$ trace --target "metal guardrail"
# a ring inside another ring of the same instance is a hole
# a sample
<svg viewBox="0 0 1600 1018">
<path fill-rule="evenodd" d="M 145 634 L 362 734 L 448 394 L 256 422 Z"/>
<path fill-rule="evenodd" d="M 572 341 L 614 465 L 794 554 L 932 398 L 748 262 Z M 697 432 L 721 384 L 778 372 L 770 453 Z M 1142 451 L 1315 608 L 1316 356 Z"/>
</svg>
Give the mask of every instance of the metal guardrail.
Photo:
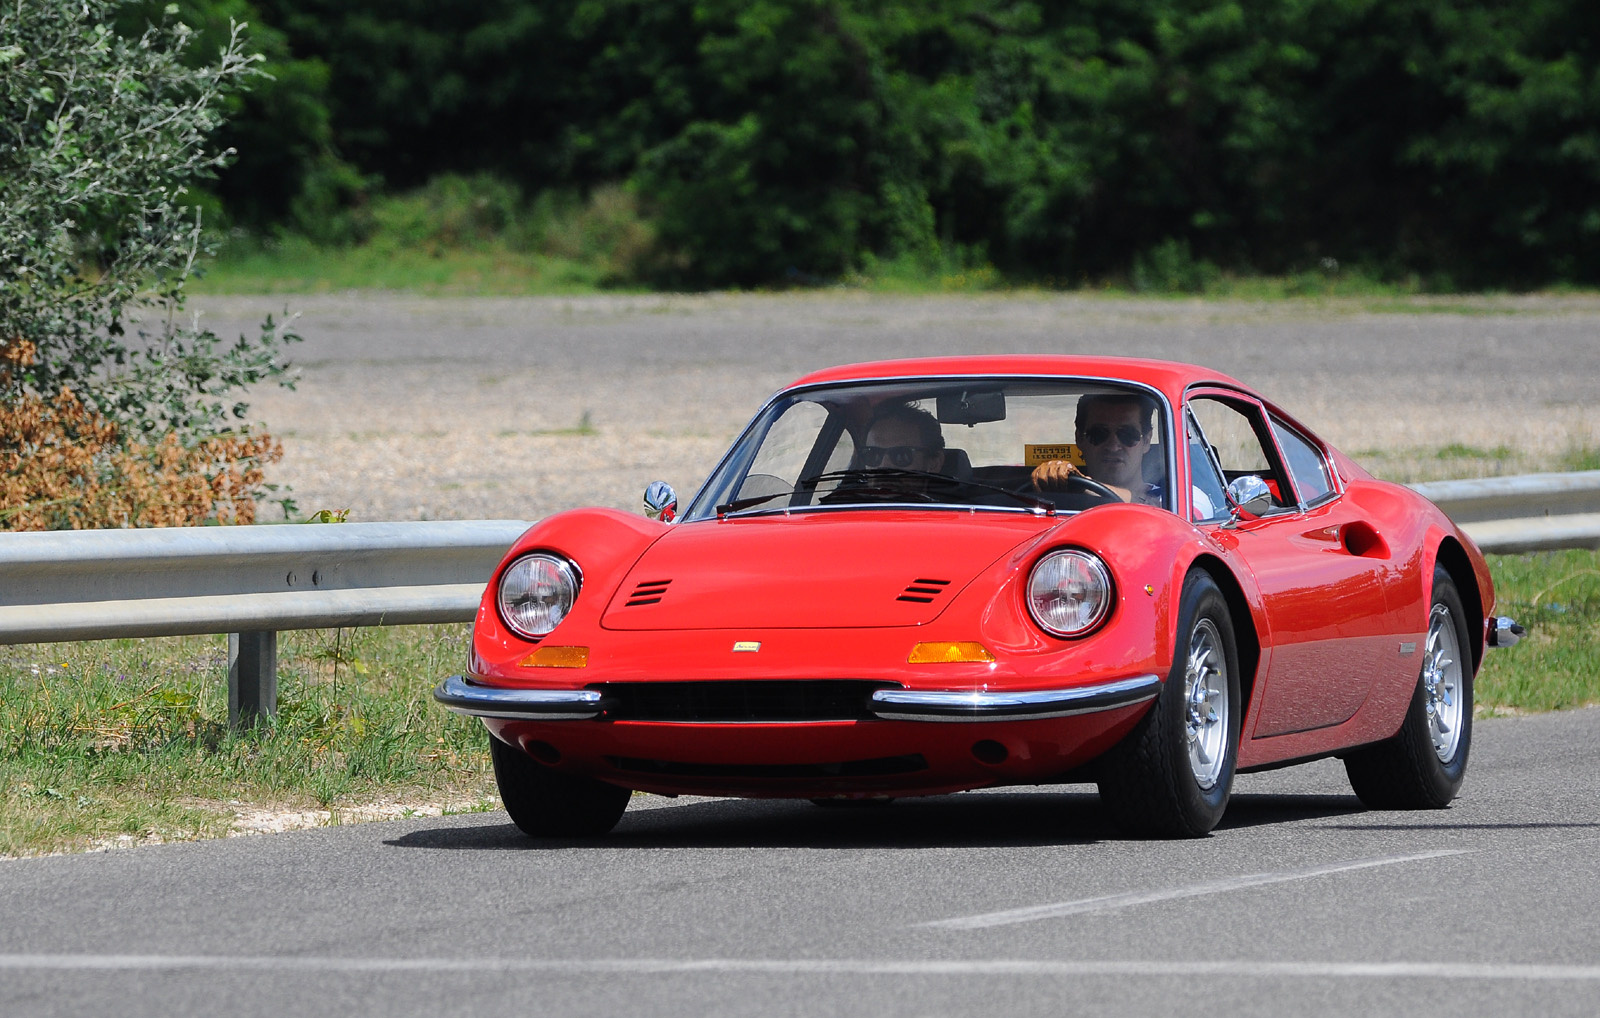
<svg viewBox="0 0 1600 1018">
<path fill-rule="evenodd" d="M 466 621 L 474 617 L 486 578 L 529 522 L 504 520 L 397 523 L 354 523 L 301 526 L 191 528 L 0 534 L 0 644 L 228 633 L 230 723 L 243 726 L 276 711 L 276 635 L 279 630 Z M 1463 526 L 1485 551 L 1506 553 L 1568 547 L 1600 547 L 1600 471 L 1421 483 L 1412 486 Z"/>
<path fill-rule="evenodd" d="M 230 723 L 245 726 L 276 711 L 276 632 L 288 629 L 453 622 L 473 619 L 487 577 L 529 522 L 492 520 L 290 526 L 181 528 L 0 534 L 0 643 L 62 642 L 126 637 L 229 633 Z"/>
<path fill-rule="evenodd" d="M 1418 483 L 1411 486 L 1457 522 L 1485 552 L 1516 553 L 1577 547 L 1600 548 L 1600 470 Z"/>
</svg>

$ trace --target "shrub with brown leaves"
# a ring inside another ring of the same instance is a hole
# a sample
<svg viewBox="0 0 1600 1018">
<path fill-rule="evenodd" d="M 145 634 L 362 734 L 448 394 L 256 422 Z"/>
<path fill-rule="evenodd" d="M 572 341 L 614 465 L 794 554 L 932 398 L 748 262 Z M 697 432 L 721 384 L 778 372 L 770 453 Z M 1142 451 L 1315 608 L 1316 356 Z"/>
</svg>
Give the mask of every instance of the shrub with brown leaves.
<svg viewBox="0 0 1600 1018">
<path fill-rule="evenodd" d="M 264 465 L 281 459 L 282 445 L 268 434 L 217 434 L 186 447 L 172 431 L 152 444 L 133 442 L 122 445 L 116 425 L 86 406 L 70 389 L 64 388 L 50 397 L 26 391 L 0 405 L 0 530 L 34 530 L 197 525 L 209 523 L 254 523 L 257 501 L 265 491 Z M 16 371 L 32 362 L 32 344 L 19 340 L 0 344 L 0 391 L 11 385 Z"/>
</svg>

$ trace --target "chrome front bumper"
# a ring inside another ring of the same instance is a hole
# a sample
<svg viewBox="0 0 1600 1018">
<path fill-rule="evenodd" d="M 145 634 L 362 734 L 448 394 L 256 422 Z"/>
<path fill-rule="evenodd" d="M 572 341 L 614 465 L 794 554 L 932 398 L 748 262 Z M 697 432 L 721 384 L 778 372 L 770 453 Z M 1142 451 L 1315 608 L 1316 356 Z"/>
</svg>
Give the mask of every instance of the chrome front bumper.
<svg viewBox="0 0 1600 1018">
<path fill-rule="evenodd" d="M 1132 705 L 1152 699 L 1160 693 L 1161 679 L 1155 675 L 1142 675 L 1108 683 L 1060 689 L 1011 692 L 1005 691 L 921 691 L 897 689 L 878 690 L 872 696 L 872 712 L 880 718 L 890 720 L 969 722 L 1054 718 L 1103 711 Z"/>
<path fill-rule="evenodd" d="M 883 688 L 874 692 L 868 708 L 875 717 L 886 720 L 973 722 L 1055 718 L 1103 711 L 1134 705 L 1157 697 L 1162 683 L 1157 675 L 1142 675 L 1106 683 L 1058 689 L 1025 691 L 928 691 Z M 450 710 L 471 716 L 523 720 L 581 720 L 597 717 L 603 708 L 601 691 L 582 689 L 520 689 L 482 686 L 463 676 L 449 676 L 434 689 L 434 699 Z"/>
<path fill-rule="evenodd" d="M 596 717 L 601 711 L 601 693 L 591 690 L 516 689 L 482 686 L 458 675 L 445 678 L 433 691 L 434 699 L 449 710 L 472 716 L 528 720 L 578 720 Z"/>
</svg>

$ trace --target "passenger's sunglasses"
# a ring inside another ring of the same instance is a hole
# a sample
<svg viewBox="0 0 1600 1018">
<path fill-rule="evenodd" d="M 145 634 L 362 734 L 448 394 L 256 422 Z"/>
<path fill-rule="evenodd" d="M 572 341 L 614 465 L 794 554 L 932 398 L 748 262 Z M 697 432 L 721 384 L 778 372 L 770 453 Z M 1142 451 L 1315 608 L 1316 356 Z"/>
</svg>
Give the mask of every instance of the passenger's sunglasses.
<svg viewBox="0 0 1600 1018">
<path fill-rule="evenodd" d="M 1140 443 L 1144 439 L 1145 435 L 1143 431 L 1131 425 L 1125 425 L 1112 429 L 1104 425 L 1093 425 L 1085 430 L 1084 434 L 1090 445 L 1099 446 L 1105 444 L 1114 434 L 1121 445 L 1127 447 L 1132 447 Z"/>
<path fill-rule="evenodd" d="M 876 468 L 883 464 L 886 457 L 894 467 L 905 468 L 910 466 L 918 452 L 924 451 L 924 447 L 910 446 L 881 447 L 867 445 L 860 448 L 860 458 L 862 465 L 868 468 Z"/>
</svg>

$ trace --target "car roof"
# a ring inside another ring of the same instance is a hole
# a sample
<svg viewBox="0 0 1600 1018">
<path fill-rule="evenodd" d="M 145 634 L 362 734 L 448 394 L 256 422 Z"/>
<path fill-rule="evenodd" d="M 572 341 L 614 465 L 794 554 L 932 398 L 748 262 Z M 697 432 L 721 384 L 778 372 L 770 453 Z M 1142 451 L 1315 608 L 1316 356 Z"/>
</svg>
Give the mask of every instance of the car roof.
<svg viewBox="0 0 1600 1018">
<path fill-rule="evenodd" d="M 1218 384 L 1250 392 L 1250 387 L 1218 371 L 1192 364 L 1154 359 L 1103 356 L 1046 355 L 983 355 L 875 361 L 844 365 L 813 372 L 795 381 L 788 388 L 851 381 L 949 376 L 1071 376 L 1135 381 L 1158 388 L 1175 400 L 1192 384 Z"/>
</svg>

